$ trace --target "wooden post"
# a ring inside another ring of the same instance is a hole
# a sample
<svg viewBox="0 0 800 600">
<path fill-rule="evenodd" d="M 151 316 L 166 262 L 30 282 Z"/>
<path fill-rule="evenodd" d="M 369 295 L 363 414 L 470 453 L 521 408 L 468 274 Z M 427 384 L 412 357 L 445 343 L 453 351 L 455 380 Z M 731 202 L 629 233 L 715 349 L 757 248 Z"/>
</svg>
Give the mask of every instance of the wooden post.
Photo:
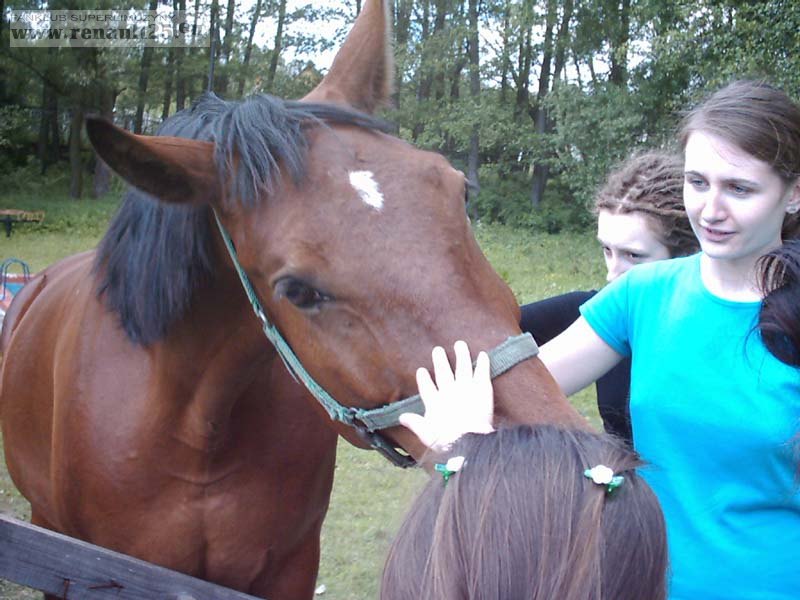
<svg viewBox="0 0 800 600">
<path fill-rule="evenodd" d="M 26 523 L 0 514 L 0 577 L 65 599 L 132 600 L 256 600 L 255 597 L 204 581 Z"/>
</svg>

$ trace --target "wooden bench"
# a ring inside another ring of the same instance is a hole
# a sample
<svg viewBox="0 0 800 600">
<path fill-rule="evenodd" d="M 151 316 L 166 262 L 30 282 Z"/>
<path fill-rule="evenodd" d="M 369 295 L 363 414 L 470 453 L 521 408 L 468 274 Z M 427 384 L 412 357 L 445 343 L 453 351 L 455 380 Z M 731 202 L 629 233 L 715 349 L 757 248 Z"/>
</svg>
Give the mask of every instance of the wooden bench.
<svg viewBox="0 0 800 600">
<path fill-rule="evenodd" d="M 4 224 L 7 238 L 11 236 L 13 225 L 19 222 L 30 222 L 41 223 L 44 219 L 45 215 L 45 211 L 27 211 L 16 209 L 0 209 L 0 221 Z"/>
</svg>

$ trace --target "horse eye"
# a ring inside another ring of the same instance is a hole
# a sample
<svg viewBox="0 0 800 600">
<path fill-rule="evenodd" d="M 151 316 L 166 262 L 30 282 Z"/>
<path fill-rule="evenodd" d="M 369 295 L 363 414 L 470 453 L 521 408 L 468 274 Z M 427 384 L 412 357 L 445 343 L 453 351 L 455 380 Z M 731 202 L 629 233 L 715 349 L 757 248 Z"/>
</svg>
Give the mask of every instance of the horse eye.
<svg viewBox="0 0 800 600">
<path fill-rule="evenodd" d="M 311 309 L 316 307 L 323 302 L 330 299 L 329 297 L 298 279 L 288 277 L 278 281 L 275 285 L 275 292 L 278 298 L 285 298 L 300 309 Z"/>
</svg>

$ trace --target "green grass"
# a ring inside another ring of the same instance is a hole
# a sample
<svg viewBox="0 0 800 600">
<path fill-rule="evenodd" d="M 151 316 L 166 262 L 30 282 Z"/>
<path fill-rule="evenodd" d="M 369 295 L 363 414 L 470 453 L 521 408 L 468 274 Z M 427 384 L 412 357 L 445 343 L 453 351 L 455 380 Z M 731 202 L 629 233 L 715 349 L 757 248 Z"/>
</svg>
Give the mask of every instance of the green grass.
<svg viewBox="0 0 800 600">
<path fill-rule="evenodd" d="M 426 477 L 422 472 L 397 470 L 377 454 L 356 449 L 340 440 L 333 495 L 322 536 L 322 560 L 318 583 L 326 586 L 325 600 L 371 600 L 378 597 L 378 589 L 384 557 L 402 517 Z M 555 236 L 536 234 L 496 225 L 475 224 L 476 235 L 489 260 L 512 288 L 521 303 L 577 289 L 595 288 L 603 284 L 604 270 L 597 244 L 591 234 L 562 234 Z M 46 189 L 33 194 L 9 194 L 0 197 L 0 207 L 47 211 L 43 225 L 24 225 L 16 228 L 11 238 L 0 238 L 0 260 L 13 256 L 27 260 L 36 271 L 66 255 L 93 247 L 100 238 L 118 202 L 118 197 L 100 200 L 70 200 Z M 0 511 L 25 518 L 28 508 L 1 469 L 0 474 Z M 572 398 L 574 405 L 594 423 L 599 424 L 594 393 L 592 388 Z M 0 598 L 32 598 L 31 594 L 0 583 Z"/>
</svg>

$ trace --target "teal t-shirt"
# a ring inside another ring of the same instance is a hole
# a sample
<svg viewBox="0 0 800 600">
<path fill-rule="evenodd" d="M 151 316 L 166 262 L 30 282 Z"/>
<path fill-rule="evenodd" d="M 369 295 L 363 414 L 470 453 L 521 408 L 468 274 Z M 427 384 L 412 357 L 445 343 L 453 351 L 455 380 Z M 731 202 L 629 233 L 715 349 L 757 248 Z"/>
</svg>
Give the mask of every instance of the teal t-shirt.
<svg viewBox="0 0 800 600">
<path fill-rule="evenodd" d="M 755 329 L 761 302 L 731 302 L 711 294 L 701 281 L 699 255 L 638 266 L 612 283 L 581 307 L 581 312 L 596 333 L 621 355 L 632 355 L 630 408 L 635 448 L 649 464 L 642 472 L 661 502 L 666 519 L 670 552 L 670 600 L 795 600 L 800 598 L 800 470 L 800 387 L 800 369 L 789 367 L 769 353 Z"/>
</svg>

